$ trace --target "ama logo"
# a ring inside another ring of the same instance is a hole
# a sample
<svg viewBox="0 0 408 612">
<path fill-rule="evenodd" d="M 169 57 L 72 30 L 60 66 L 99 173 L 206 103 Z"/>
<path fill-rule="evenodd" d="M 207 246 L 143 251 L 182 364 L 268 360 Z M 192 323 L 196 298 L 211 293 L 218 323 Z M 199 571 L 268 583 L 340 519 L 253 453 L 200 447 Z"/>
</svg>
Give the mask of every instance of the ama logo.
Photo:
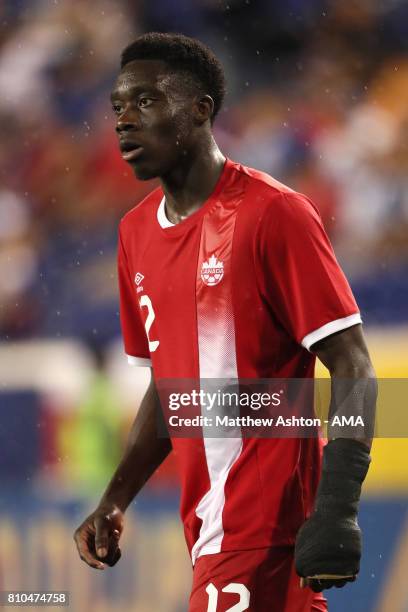
<svg viewBox="0 0 408 612">
<path fill-rule="evenodd" d="M 214 286 L 218 284 L 222 279 L 224 274 L 224 264 L 215 257 L 213 254 L 207 261 L 202 263 L 201 274 L 201 278 L 204 283 L 209 286 Z"/>
</svg>

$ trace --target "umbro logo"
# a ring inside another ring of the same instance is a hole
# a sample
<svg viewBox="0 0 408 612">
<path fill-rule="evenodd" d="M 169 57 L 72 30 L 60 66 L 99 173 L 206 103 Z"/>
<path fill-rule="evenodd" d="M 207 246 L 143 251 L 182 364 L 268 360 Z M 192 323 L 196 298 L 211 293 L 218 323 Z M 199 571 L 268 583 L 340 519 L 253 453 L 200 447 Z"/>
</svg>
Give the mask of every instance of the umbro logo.
<svg viewBox="0 0 408 612">
<path fill-rule="evenodd" d="M 223 262 L 219 260 L 213 255 L 207 261 L 202 263 L 201 274 L 202 281 L 209 286 L 214 286 L 218 284 L 222 279 L 224 274 L 224 266 Z"/>
<path fill-rule="evenodd" d="M 144 275 L 139 272 L 137 272 L 135 276 L 135 277 L 134 281 L 137 286 L 141 283 L 144 278 Z"/>
</svg>

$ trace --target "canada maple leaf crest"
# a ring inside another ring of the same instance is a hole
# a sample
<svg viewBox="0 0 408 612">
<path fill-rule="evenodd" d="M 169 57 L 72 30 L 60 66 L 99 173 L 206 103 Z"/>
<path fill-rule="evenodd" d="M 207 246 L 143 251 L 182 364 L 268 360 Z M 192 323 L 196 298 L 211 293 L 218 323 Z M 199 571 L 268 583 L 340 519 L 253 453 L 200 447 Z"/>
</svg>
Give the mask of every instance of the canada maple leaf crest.
<svg viewBox="0 0 408 612">
<path fill-rule="evenodd" d="M 209 286 L 213 286 L 218 284 L 222 280 L 224 273 L 224 265 L 222 261 L 218 260 L 214 254 L 208 260 L 202 263 L 201 274 L 201 278 L 204 283 Z"/>
</svg>

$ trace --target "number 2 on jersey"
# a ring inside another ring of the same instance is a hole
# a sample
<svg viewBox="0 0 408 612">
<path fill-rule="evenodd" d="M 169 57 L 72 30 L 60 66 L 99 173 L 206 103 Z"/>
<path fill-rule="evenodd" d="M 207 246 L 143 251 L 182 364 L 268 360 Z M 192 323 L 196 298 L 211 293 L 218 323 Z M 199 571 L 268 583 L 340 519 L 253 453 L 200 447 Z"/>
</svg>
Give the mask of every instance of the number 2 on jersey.
<svg viewBox="0 0 408 612">
<path fill-rule="evenodd" d="M 139 303 L 141 307 L 146 307 L 148 312 L 147 317 L 145 322 L 145 326 L 146 334 L 148 339 L 149 349 L 150 353 L 154 352 L 158 347 L 160 342 L 157 340 L 151 341 L 149 336 L 149 332 L 155 318 L 155 314 L 153 308 L 152 303 L 149 297 L 145 294 L 141 296 Z"/>
<path fill-rule="evenodd" d="M 222 592 L 238 594 L 240 598 L 238 603 L 224 611 L 226 612 L 243 612 L 248 609 L 250 601 L 250 592 L 244 584 L 238 583 L 231 583 L 222 589 Z M 211 583 L 206 586 L 206 591 L 208 595 L 208 605 L 207 612 L 217 612 L 218 594 L 218 589 Z"/>
</svg>

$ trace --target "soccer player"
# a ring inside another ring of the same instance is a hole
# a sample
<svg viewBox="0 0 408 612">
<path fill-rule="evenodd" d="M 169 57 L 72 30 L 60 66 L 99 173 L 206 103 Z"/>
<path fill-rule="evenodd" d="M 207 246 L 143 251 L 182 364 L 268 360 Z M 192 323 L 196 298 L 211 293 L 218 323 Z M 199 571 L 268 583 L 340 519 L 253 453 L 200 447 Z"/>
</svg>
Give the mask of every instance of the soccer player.
<svg viewBox="0 0 408 612">
<path fill-rule="evenodd" d="M 139 179 L 159 178 L 161 186 L 125 215 L 120 224 L 118 253 L 121 319 L 125 348 L 130 364 L 151 367 L 152 379 L 138 411 L 124 456 L 96 510 L 76 529 L 75 538 L 80 556 L 89 566 L 100 569 L 118 562 L 125 511 L 141 488 L 171 451 L 176 452 L 182 483 L 181 515 L 194 569 L 189 612 L 257 611 L 298 612 L 327 610 L 321 590 L 353 581 L 360 568 L 361 541 L 357 513 L 361 487 L 369 465 L 370 439 L 330 439 L 323 452 L 318 438 L 288 439 L 191 437 L 167 439 L 158 436 L 156 413 L 160 409 L 157 385 L 161 379 L 313 378 L 316 354 L 335 379 L 373 380 L 374 373 L 363 337 L 359 311 L 347 282 L 335 258 L 316 208 L 307 198 L 263 173 L 225 158 L 214 140 L 211 127 L 223 102 L 225 83 L 222 67 L 210 50 L 198 41 L 181 35 L 148 33 L 124 49 L 112 99 L 121 153 Z M 358 400 L 350 393 L 343 400 L 349 411 Z M 364 407 L 373 410 L 373 398 Z"/>
</svg>

